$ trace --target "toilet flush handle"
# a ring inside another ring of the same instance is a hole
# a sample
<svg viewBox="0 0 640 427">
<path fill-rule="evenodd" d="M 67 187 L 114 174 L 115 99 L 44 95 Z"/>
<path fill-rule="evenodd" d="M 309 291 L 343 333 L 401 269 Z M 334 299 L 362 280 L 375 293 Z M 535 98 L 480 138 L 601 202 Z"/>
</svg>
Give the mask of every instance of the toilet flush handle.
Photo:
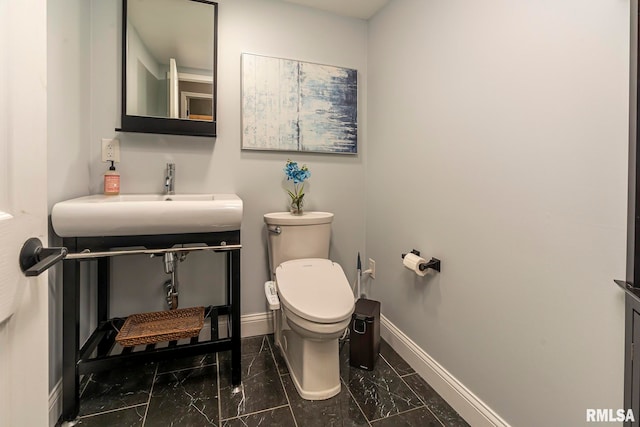
<svg viewBox="0 0 640 427">
<path fill-rule="evenodd" d="M 268 226 L 268 231 L 271 233 L 279 235 L 282 231 L 280 226 L 276 226 L 275 228 L 269 228 Z"/>
</svg>

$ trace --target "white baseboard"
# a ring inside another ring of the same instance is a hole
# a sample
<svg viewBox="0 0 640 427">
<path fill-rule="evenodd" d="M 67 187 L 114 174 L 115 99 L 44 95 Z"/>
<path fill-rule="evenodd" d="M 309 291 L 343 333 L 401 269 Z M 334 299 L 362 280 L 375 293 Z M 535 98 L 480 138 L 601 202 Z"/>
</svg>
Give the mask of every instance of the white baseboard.
<svg viewBox="0 0 640 427">
<path fill-rule="evenodd" d="M 273 317 L 271 312 L 259 313 L 241 315 L 241 338 L 268 334 L 273 333 Z M 50 393 L 49 400 L 49 426 L 54 427 L 60 417 L 62 410 L 62 382 L 60 379 Z M 227 319 L 226 316 L 219 316 L 219 328 L 221 337 L 226 336 Z"/>
<path fill-rule="evenodd" d="M 274 329 L 272 312 L 266 312 L 264 313 L 255 313 L 241 316 L 241 338 L 268 334 L 274 333 Z"/>
<path fill-rule="evenodd" d="M 475 427 L 509 427 L 508 423 L 468 389 L 383 315 L 381 315 L 381 337 L 426 381 L 471 425 Z"/>
</svg>

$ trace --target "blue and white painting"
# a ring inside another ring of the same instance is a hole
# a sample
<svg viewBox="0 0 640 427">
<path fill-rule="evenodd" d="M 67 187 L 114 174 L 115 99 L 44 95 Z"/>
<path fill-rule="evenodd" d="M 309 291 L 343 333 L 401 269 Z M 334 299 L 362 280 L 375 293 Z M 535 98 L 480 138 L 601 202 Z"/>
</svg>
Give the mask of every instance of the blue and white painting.
<svg viewBox="0 0 640 427">
<path fill-rule="evenodd" d="M 357 70 L 285 59 L 247 54 L 242 54 L 242 149 L 298 151 L 353 154 L 357 154 Z"/>
</svg>

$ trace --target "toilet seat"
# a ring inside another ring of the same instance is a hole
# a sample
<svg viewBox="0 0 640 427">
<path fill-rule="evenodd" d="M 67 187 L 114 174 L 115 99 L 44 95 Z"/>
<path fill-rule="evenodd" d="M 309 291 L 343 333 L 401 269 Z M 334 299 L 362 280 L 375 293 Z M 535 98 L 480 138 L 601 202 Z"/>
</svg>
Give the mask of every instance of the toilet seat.
<svg viewBox="0 0 640 427">
<path fill-rule="evenodd" d="M 339 322 L 333 323 L 320 323 L 307 320 L 293 313 L 283 304 L 282 310 L 289 327 L 300 335 L 309 339 L 318 340 L 323 340 L 336 339 L 343 335 L 346 328 L 348 328 L 351 322 L 351 317 L 348 317 Z"/>
<path fill-rule="evenodd" d="M 287 261 L 279 265 L 276 270 L 276 284 L 281 302 L 288 310 L 299 317 L 308 321 L 323 324 L 339 323 L 351 317 L 354 309 L 354 298 L 347 279 L 340 265 L 327 259 L 310 258 Z"/>
</svg>

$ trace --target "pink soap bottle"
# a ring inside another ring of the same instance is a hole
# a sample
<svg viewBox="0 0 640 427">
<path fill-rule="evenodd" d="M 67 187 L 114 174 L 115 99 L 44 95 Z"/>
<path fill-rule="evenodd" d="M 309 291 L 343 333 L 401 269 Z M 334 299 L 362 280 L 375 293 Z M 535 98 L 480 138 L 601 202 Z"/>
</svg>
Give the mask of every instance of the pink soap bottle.
<svg viewBox="0 0 640 427">
<path fill-rule="evenodd" d="M 120 192 L 120 173 L 116 171 L 113 160 L 111 164 L 108 171 L 104 175 L 104 195 L 118 195 Z"/>
</svg>

